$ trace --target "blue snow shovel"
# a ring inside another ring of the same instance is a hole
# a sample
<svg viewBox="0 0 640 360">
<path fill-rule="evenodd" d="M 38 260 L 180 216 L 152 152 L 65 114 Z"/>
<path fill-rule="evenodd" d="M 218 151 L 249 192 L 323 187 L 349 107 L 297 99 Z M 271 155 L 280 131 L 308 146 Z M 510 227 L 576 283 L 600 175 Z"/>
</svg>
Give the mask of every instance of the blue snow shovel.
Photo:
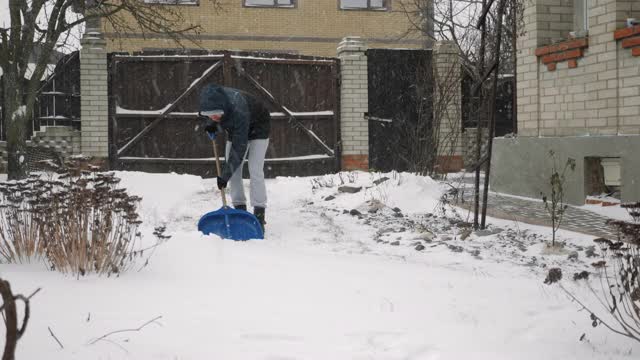
<svg viewBox="0 0 640 360">
<path fill-rule="evenodd" d="M 231 208 L 227 205 L 225 189 L 221 189 L 223 207 L 218 210 L 210 212 L 202 216 L 198 223 L 198 230 L 206 235 L 213 234 L 218 235 L 224 239 L 237 240 L 263 239 L 264 237 L 262 228 L 257 218 L 252 214 L 246 211 Z M 213 143 L 214 152 L 216 160 L 217 175 L 221 175 L 220 163 L 216 146 L 215 134 L 208 133 Z"/>
</svg>

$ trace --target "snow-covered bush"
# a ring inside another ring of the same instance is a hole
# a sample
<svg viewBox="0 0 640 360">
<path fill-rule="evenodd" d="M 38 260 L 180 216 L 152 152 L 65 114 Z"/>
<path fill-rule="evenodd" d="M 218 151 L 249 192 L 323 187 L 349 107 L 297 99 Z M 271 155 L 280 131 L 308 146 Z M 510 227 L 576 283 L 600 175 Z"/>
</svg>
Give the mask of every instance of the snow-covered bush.
<svg viewBox="0 0 640 360">
<path fill-rule="evenodd" d="M 51 177 L 33 176 L 25 180 L 0 184 L 0 257 L 4 262 L 17 263 L 34 260 L 45 260 L 52 270 L 79 275 L 91 273 L 102 275 L 116 274 L 126 270 L 146 253 L 139 246 L 140 234 L 138 230 L 141 223 L 137 211 L 137 206 L 141 198 L 127 194 L 126 189 L 118 188 L 119 179 L 110 173 L 66 171 L 63 175 Z M 155 235 L 160 239 L 165 236 L 161 233 Z"/>
</svg>

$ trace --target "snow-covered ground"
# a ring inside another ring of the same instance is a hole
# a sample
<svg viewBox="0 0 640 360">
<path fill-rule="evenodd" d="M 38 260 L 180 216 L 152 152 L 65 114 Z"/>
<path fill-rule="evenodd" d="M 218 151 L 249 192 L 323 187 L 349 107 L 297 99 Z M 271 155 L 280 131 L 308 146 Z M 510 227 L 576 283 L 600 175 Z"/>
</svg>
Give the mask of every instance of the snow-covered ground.
<svg viewBox="0 0 640 360">
<path fill-rule="evenodd" d="M 14 291 L 28 294 L 40 286 L 43 290 L 32 299 L 31 321 L 24 337 L 18 344 L 17 359 L 479 359 L 638 359 L 640 345 L 591 325 L 589 317 L 556 286 L 542 284 L 548 267 L 562 266 L 565 276 L 563 283 L 587 303 L 599 310 L 585 285 L 572 282 L 572 273 L 589 269 L 592 237 L 561 231 L 560 236 L 567 244 L 564 252 L 548 254 L 543 243 L 550 237 L 550 229 L 491 219 L 489 231 L 472 234 L 465 223 L 466 213 L 447 207 L 444 214 L 438 200 L 446 187 L 430 179 L 409 174 L 346 173 L 316 178 L 279 178 L 268 181 L 269 202 L 266 241 L 233 242 L 197 233 L 196 222 L 202 214 L 220 207 L 220 193 L 214 189 L 214 181 L 186 175 L 121 172 L 122 183 L 131 193 L 143 196 L 141 210 L 146 238 L 150 238 L 154 226 L 165 225 L 172 238 L 156 250 L 148 267 L 113 278 L 86 277 L 77 279 L 46 270 L 43 265 L 0 265 L 0 276 L 10 281 Z M 357 194 L 337 191 L 341 184 L 362 188 Z M 116 330 L 135 329 L 161 316 L 138 331 L 119 332 L 94 341 Z M 61 341 L 63 348 L 54 340 L 51 332 Z"/>
</svg>

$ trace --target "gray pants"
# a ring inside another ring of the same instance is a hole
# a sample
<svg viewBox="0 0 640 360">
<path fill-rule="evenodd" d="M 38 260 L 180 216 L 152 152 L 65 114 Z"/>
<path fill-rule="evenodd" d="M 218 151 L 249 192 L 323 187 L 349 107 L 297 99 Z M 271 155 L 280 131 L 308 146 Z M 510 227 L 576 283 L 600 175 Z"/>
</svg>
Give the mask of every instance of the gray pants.
<svg viewBox="0 0 640 360">
<path fill-rule="evenodd" d="M 249 140 L 247 151 L 243 157 L 243 164 L 248 154 L 248 166 L 250 178 L 250 198 L 252 207 L 261 207 L 266 208 L 267 198 L 264 176 L 264 161 L 266 153 L 268 147 L 269 139 Z M 233 174 L 229 182 L 229 186 L 231 199 L 234 206 L 241 205 L 246 205 L 246 199 L 243 184 L 243 165 L 241 165 Z M 232 143 L 227 141 L 226 146 L 226 158 L 228 158 Z"/>
</svg>

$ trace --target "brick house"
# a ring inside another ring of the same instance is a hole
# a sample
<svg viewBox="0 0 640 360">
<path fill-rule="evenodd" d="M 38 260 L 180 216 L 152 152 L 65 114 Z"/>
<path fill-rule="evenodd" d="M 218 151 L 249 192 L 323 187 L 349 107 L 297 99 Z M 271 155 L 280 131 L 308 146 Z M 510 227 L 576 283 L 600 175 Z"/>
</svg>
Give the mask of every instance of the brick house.
<svg viewBox="0 0 640 360">
<path fill-rule="evenodd" d="M 285 52 L 307 55 L 336 57 L 336 46 L 347 36 L 357 36 L 367 43 L 370 48 L 420 48 L 426 44 L 415 34 L 407 35 L 412 25 L 404 12 L 400 10 L 399 0 L 242 0 L 223 1 L 221 9 L 218 13 L 209 0 L 177 0 L 179 5 L 175 4 L 176 0 L 143 0 L 148 3 L 156 3 L 160 6 L 178 6 L 188 22 L 201 26 L 201 33 L 195 36 L 198 45 L 206 49 Z M 137 51 L 149 49 L 175 48 L 177 44 L 161 36 L 150 34 L 124 34 L 124 41 L 117 41 L 107 27 L 105 29 L 108 51 Z"/>
<path fill-rule="evenodd" d="M 575 159 L 577 165 L 574 172 L 569 173 L 565 190 L 569 203 L 584 204 L 586 196 L 612 192 L 624 201 L 640 201 L 640 81 L 640 28 L 633 19 L 640 19 L 640 0 L 532 0 L 526 4 L 524 16 L 525 23 L 524 34 L 518 41 L 517 95 L 518 129 L 517 137 L 496 139 L 492 163 L 492 190 L 540 198 L 541 191 L 547 191 L 552 162 L 548 151 L 554 151 L 561 166 L 569 158 Z"/>
</svg>

